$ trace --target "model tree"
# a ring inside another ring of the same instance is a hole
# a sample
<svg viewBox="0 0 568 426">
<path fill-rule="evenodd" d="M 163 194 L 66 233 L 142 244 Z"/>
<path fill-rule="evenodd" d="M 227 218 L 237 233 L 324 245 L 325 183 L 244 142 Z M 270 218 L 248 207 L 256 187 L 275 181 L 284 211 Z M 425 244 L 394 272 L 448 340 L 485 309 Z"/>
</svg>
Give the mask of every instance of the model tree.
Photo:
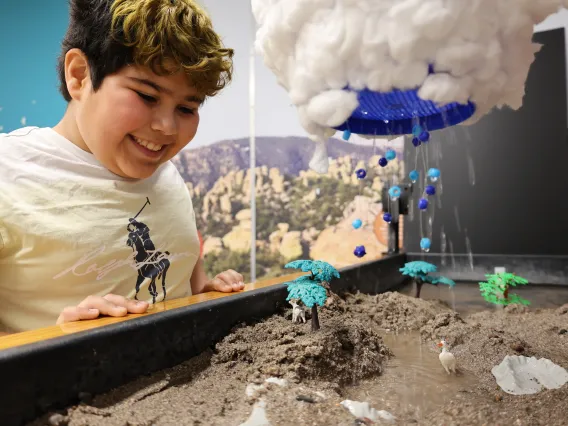
<svg viewBox="0 0 568 426">
<path fill-rule="evenodd" d="M 480 292 L 486 301 L 494 304 L 505 305 L 515 304 L 530 305 L 529 301 L 515 294 L 510 294 L 509 292 L 510 288 L 519 285 L 524 285 L 528 284 L 528 280 L 512 273 L 500 273 L 496 274 L 486 274 L 487 282 L 480 282 Z"/>
<path fill-rule="evenodd" d="M 288 285 L 288 296 L 286 300 L 299 299 L 306 307 L 311 308 L 311 321 L 312 331 L 317 331 L 320 327 L 317 308 L 317 305 L 324 306 L 327 298 L 327 292 L 324 287 L 325 283 L 329 283 L 334 278 L 340 278 L 339 272 L 334 267 L 324 261 L 298 260 L 286 264 L 285 268 L 301 269 L 304 272 L 310 272 L 310 275 L 305 275 L 296 279 Z"/>
<path fill-rule="evenodd" d="M 435 273 L 437 270 L 436 266 L 427 262 L 419 261 L 414 261 L 412 262 L 407 262 L 403 268 L 400 268 L 400 272 L 404 275 L 410 276 L 414 281 L 416 285 L 416 290 L 415 297 L 420 298 L 421 289 L 424 283 L 435 285 L 441 284 L 448 285 L 451 287 L 455 286 L 455 282 L 452 280 L 445 277 L 428 275 L 431 273 Z"/>
</svg>

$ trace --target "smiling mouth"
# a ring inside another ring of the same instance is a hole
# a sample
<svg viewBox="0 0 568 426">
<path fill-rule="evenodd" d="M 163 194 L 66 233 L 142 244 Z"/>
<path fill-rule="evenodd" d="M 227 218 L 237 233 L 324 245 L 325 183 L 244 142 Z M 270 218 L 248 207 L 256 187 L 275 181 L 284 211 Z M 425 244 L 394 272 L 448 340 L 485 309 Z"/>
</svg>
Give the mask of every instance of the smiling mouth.
<svg viewBox="0 0 568 426">
<path fill-rule="evenodd" d="M 147 149 L 154 152 L 158 152 L 162 150 L 165 145 L 161 145 L 138 138 L 132 135 L 129 135 L 134 142 Z"/>
</svg>

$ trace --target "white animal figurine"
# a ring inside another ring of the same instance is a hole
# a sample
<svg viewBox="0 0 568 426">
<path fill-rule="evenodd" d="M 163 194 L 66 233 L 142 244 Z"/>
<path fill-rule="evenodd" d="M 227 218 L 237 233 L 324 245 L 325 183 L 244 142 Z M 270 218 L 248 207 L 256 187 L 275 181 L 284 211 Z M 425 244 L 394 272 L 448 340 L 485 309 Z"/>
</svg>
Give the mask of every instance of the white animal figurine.
<svg viewBox="0 0 568 426">
<path fill-rule="evenodd" d="M 439 359 L 441 363 L 447 374 L 456 373 L 456 360 L 454 356 L 448 349 L 448 343 L 443 339 L 438 343 L 438 347 L 442 347 L 442 351 L 439 355 Z"/>
<path fill-rule="evenodd" d="M 295 322 L 300 322 L 300 320 L 304 323 L 306 322 L 305 315 L 305 311 L 303 307 L 299 305 L 297 301 L 295 300 L 290 300 L 290 302 L 289 302 L 292 306 L 293 307 L 292 322 L 297 323 Z"/>
</svg>

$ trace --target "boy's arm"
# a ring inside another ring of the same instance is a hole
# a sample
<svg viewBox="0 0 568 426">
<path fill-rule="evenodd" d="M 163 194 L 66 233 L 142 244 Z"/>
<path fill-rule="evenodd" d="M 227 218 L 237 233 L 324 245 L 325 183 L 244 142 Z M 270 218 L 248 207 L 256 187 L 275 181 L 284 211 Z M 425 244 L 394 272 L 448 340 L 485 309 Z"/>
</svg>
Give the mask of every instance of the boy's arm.
<svg viewBox="0 0 568 426">
<path fill-rule="evenodd" d="M 216 275 L 213 279 L 209 279 L 205 271 L 203 260 L 199 258 L 194 268 L 190 279 L 192 294 L 194 295 L 207 292 L 214 291 L 226 292 L 239 291 L 244 288 L 244 279 L 242 275 L 233 270 L 228 270 Z"/>
<path fill-rule="evenodd" d="M 206 291 L 207 283 L 209 280 L 206 274 L 202 259 L 199 258 L 193 270 L 190 281 L 191 283 L 191 289 L 193 295 L 202 293 L 208 291 L 207 289 Z"/>
</svg>

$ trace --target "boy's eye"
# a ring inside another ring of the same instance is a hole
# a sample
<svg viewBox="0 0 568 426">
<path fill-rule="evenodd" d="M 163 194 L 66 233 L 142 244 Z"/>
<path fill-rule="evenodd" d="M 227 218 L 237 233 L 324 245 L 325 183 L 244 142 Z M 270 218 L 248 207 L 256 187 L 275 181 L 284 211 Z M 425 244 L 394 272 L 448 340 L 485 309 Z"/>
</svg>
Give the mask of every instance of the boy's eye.
<svg viewBox="0 0 568 426">
<path fill-rule="evenodd" d="M 154 97 L 140 92 L 136 92 L 140 98 L 141 98 L 145 101 L 150 103 L 154 103 L 158 100 Z"/>
<path fill-rule="evenodd" d="M 178 107 L 179 111 L 183 114 L 194 114 L 195 110 L 191 108 L 185 107 Z"/>
</svg>

